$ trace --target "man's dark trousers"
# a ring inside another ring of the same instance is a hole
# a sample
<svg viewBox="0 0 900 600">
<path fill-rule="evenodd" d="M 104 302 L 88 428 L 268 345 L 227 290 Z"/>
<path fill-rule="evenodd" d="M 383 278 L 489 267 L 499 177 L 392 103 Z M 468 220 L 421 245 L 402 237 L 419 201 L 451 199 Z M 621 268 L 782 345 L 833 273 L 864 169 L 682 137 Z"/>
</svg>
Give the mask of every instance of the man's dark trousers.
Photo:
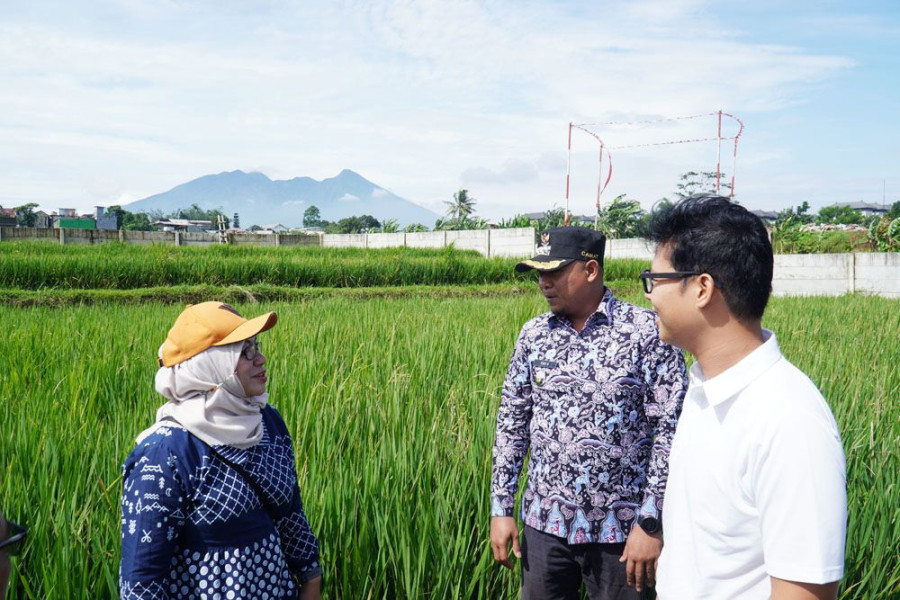
<svg viewBox="0 0 900 600">
<path fill-rule="evenodd" d="M 566 539 L 541 532 L 525 525 L 522 540 L 522 600 L 578 600 L 582 580 L 590 600 L 641 600 L 642 596 L 635 588 L 626 586 L 626 564 L 619 562 L 624 550 L 625 543 L 607 544 L 598 543 L 578 544 L 569 544 Z"/>
</svg>

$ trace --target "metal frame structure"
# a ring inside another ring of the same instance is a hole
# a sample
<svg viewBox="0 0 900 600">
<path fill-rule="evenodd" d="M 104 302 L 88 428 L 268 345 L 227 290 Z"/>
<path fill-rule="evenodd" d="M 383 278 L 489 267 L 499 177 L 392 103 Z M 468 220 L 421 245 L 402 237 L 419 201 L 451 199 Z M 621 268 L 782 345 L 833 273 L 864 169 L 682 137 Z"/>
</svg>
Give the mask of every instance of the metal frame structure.
<svg viewBox="0 0 900 600">
<path fill-rule="evenodd" d="M 594 228 L 599 228 L 599 212 L 601 205 L 601 197 L 611 179 L 613 171 L 611 150 L 616 150 L 643 147 L 717 141 L 716 192 L 720 193 L 721 181 L 721 150 L 723 141 L 733 141 L 732 169 L 730 197 L 734 199 L 736 161 L 739 139 L 743 131 L 744 125 L 740 118 L 720 110 L 715 112 L 688 116 L 624 122 L 585 123 L 577 124 L 570 122 L 568 133 L 568 151 L 565 194 L 565 215 L 564 224 L 568 225 L 569 217 L 572 146 L 572 133 L 574 129 L 580 130 L 594 138 L 599 143 L 598 162 L 598 179 Z M 704 118 L 712 116 L 717 117 L 717 133 L 715 137 L 691 139 L 667 140 L 638 144 L 609 147 L 599 135 L 590 128 L 595 127 L 648 124 Z M 739 128 L 734 136 L 722 136 L 723 117 L 735 121 Z M 604 150 L 606 151 L 607 169 L 605 181 L 603 175 L 603 166 Z"/>
</svg>

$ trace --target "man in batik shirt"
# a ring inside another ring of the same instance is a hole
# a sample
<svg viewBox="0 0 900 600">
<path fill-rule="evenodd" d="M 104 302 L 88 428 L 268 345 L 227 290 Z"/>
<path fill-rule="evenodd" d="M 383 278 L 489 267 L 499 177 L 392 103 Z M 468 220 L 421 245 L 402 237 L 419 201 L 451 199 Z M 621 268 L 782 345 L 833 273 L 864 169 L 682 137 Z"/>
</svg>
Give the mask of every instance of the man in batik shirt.
<svg viewBox="0 0 900 600">
<path fill-rule="evenodd" d="M 493 457 L 491 543 L 495 559 L 510 569 L 509 545 L 522 564 L 522 599 L 576 598 L 583 581 L 590 599 L 635 599 L 653 578 L 662 543 L 661 518 L 668 466 L 668 453 L 685 393 L 685 366 L 681 352 L 660 341 L 654 313 L 617 300 L 603 284 L 604 236 L 587 228 L 567 227 L 544 231 L 537 256 L 516 265 L 518 271 L 539 270 L 539 286 L 551 309 L 525 324 L 517 341 L 502 392 Z M 520 515 L 525 524 L 520 548 L 514 508 L 519 475 L 529 447 L 531 451 L 527 486 L 523 494 Z"/>
</svg>

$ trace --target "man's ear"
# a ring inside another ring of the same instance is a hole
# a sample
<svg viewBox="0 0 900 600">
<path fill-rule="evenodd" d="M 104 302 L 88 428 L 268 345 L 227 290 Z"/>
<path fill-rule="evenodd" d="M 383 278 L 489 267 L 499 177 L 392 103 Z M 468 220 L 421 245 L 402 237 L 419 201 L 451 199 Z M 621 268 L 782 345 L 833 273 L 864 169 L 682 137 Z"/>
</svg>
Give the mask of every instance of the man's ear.
<svg viewBox="0 0 900 600">
<path fill-rule="evenodd" d="M 585 268 L 588 282 L 592 283 L 598 279 L 602 281 L 603 274 L 603 270 L 598 261 L 594 260 L 588 260 L 585 264 Z"/>
<path fill-rule="evenodd" d="M 711 302 L 716 289 L 715 286 L 715 281 L 712 276 L 707 273 L 704 273 L 696 277 L 696 299 L 698 308 L 706 308 Z"/>
</svg>

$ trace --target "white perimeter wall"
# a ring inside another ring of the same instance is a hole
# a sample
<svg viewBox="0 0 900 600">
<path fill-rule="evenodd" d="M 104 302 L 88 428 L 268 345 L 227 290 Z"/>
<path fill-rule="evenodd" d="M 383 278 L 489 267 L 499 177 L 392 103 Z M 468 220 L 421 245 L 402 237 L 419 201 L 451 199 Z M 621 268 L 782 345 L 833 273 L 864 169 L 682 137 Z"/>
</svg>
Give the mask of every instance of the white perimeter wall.
<svg viewBox="0 0 900 600">
<path fill-rule="evenodd" d="M 618 259 L 625 258 L 641 259 L 649 261 L 653 259 L 653 249 L 651 245 L 643 239 L 610 239 L 606 240 L 605 257 L 607 259 L 614 258 Z"/>
<path fill-rule="evenodd" d="M 773 291 L 776 295 L 841 295 L 847 293 L 862 292 L 900 299 L 900 253 L 848 253 L 841 254 L 775 255 Z"/>
<path fill-rule="evenodd" d="M 775 295 L 837 295 L 859 292 L 900 299 L 900 253 L 854 253 L 842 254 L 775 255 L 773 289 Z M 533 228 L 446 231 L 413 233 L 364 234 L 327 234 L 320 237 L 291 235 L 229 234 L 230 243 L 238 245 L 321 245 L 327 247 L 383 248 L 390 247 L 441 248 L 452 243 L 457 249 L 474 249 L 487 256 L 521 258 L 533 256 L 535 252 L 535 232 Z M 127 243 L 164 243 L 194 246 L 210 246 L 218 243 L 218 236 L 199 233 L 146 232 L 57 229 L 40 230 L 28 228 L 0 228 L 0 241 L 51 240 L 66 244 L 91 244 L 116 241 Z M 607 239 L 605 257 L 609 259 L 632 258 L 651 261 L 652 248 L 642 239 Z"/>
<path fill-rule="evenodd" d="M 488 257 L 528 257 L 534 255 L 534 228 L 520 228 L 516 229 L 497 229 L 403 233 L 345 234 L 327 234 L 323 236 L 323 247 L 352 247 L 379 248 L 407 246 L 413 248 L 440 248 L 453 244 L 456 249 L 465 250 L 474 250 Z"/>
</svg>

